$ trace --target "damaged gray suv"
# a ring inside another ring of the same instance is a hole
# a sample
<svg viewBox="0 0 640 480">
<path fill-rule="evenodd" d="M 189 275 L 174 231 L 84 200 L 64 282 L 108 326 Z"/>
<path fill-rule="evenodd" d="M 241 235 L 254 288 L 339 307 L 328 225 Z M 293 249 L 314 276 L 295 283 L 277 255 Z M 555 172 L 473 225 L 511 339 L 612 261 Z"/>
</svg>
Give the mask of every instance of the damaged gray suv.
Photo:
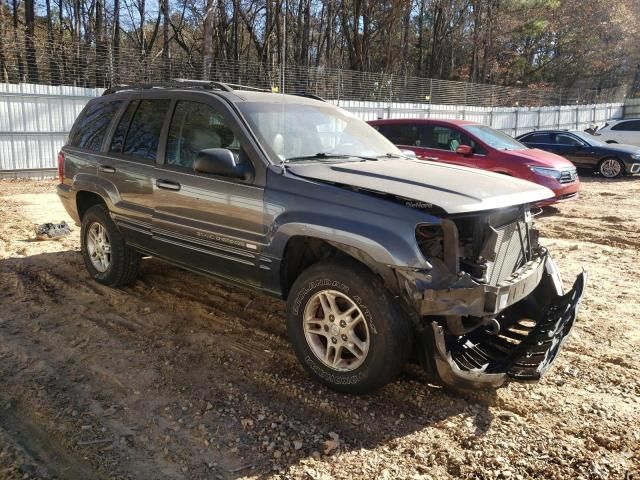
<svg viewBox="0 0 640 480">
<path fill-rule="evenodd" d="M 218 83 L 179 82 L 164 86 L 121 87 L 87 103 L 59 156 L 59 197 L 81 229 L 81 248 L 87 270 L 96 281 L 116 287 L 135 281 L 142 255 L 150 255 L 195 272 L 286 299 L 288 335 L 299 361 L 315 379 L 336 390 L 352 393 L 367 393 L 393 380 L 409 360 L 417 362 L 445 385 L 457 388 L 496 388 L 511 380 L 536 380 L 549 368 L 573 326 L 585 283 L 584 273 L 565 294 L 557 268 L 547 250 L 539 244 L 529 206 L 553 196 L 553 192 L 532 183 L 488 172 L 409 158 L 366 123 L 320 99 L 303 96 L 274 94 Z"/>
</svg>

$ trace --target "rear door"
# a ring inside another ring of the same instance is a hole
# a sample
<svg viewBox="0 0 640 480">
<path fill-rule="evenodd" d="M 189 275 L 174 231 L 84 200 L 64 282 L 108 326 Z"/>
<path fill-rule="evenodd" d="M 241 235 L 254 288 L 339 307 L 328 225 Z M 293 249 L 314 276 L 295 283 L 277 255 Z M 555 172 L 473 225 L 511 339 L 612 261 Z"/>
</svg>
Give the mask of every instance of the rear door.
<svg viewBox="0 0 640 480">
<path fill-rule="evenodd" d="M 112 185 L 116 201 L 112 212 L 115 220 L 128 242 L 143 250 L 152 252 L 151 233 L 153 206 L 153 182 L 154 168 L 158 152 L 160 136 L 171 102 L 168 98 L 137 98 L 130 101 L 121 114 L 119 120 L 115 126 L 107 154 L 100 159 L 98 170 L 99 176 Z"/>
<path fill-rule="evenodd" d="M 185 95 L 175 94 L 171 108 L 172 114 L 164 136 L 163 161 L 155 168 L 153 228 L 154 244 L 158 254 L 196 270 L 208 272 L 235 282 L 259 286 L 261 282 L 260 254 L 265 233 L 263 214 L 264 173 L 251 159 L 255 154 L 235 116 L 221 100 L 209 95 Z M 232 151 L 238 160 L 247 164 L 252 174 L 242 180 L 198 173 L 194 169 L 194 163 L 199 151 L 210 148 L 225 148 Z M 262 265 L 267 271 L 269 266 Z"/>
</svg>

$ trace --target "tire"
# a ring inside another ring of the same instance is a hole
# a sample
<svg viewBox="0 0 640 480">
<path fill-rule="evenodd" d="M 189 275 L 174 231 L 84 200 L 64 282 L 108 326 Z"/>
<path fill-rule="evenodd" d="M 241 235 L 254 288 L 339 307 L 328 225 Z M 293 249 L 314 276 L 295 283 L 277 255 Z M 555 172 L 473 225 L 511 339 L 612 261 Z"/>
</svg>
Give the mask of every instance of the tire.
<svg viewBox="0 0 640 480">
<path fill-rule="evenodd" d="M 307 371 L 321 383 L 340 392 L 355 394 L 369 393 L 396 379 L 409 357 L 411 344 L 411 331 L 409 322 L 377 276 L 355 260 L 342 258 L 320 262 L 305 270 L 297 279 L 291 289 L 287 303 L 287 330 L 290 341 L 299 360 Z M 327 318 L 323 302 L 330 314 Z M 352 315 L 342 317 L 350 309 Z"/>
<path fill-rule="evenodd" d="M 625 173 L 625 168 L 623 163 L 619 159 L 615 158 L 605 158 L 599 162 L 597 169 L 598 173 L 605 178 L 610 179 L 617 178 Z"/>
<path fill-rule="evenodd" d="M 128 246 L 110 216 L 107 209 L 104 205 L 97 205 L 88 209 L 82 218 L 81 235 L 81 250 L 86 268 L 93 279 L 105 285 L 113 287 L 125 286 L 135 281 L 139 271 L 141 257 L 137 251 Z M 95 239 L 103 238 L 100 242 Z M 97 248 L 96 244 L 101 244 Z"/>
</svg>

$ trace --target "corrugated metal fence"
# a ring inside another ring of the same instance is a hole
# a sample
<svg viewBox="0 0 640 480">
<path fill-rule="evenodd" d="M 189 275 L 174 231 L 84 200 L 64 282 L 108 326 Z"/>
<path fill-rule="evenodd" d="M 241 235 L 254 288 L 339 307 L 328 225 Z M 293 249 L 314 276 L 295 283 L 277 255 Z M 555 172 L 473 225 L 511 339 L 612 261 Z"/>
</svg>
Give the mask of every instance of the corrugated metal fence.
<svg viewBox="0 0 640 480">
<path fill-rule="evenodd" d="M 544 129 L 556 129 L 583 130 L 593 125 L 600 125 L 610 119 L 622 118 L 623 112 L 623 103 L 608 104 L 540 107 L 484 107 L 378 102 L 340 101 L 339 106 L 350 111 L 366 121 L 383 118 L 425 118 L 458 119 L 467 120 L 487 125 L 502 131 L 514 137 L 533 130 Z"/>
<path fill-rule="evenodd" d="M 640 98 L 636 98 L 634 99 L 629 99 L 625 101 L 624 108 L 624 118 L 640 118 Z"/>
<path fill-rule="evenodd" d="M 27 84 L 0 84 L 0 170 L 33 170 L 54 168 L 57 153 L 64 142 L 76 117 L 90 99 L 101 94 L 103 89 Z"/>
<path fill-rule="evenodd" d="M 90 99 L 101 94 L 103 89 L 25 84 L 0 84 L 0 176 L 32 176 L 34 170 L 55 168 L 57 152 L 63 144 L 76 116 Z M 445 105 L 435 105 L 427 103 L 405 103 L 346 100 L 330 100 L 335 104 L 353 113 L 364 120 L 371 120 L 379 118 L 451 118 L 464 119 L 488 125 L 514 136 L 541 128 L 583 129 L 595 124 L 603 124 L 606 120 L 623 117 L 623 104 L 605 104 L 531 108 L 527 107 L 484 107 Z"/>
</svg>

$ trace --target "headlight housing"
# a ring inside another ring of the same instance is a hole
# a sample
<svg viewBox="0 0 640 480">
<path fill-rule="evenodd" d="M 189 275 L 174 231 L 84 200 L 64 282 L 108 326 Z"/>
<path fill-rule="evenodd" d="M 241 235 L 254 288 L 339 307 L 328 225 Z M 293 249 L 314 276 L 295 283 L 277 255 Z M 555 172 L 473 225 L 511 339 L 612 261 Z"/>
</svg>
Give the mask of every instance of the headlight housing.
<svg viewBox="0 0 640 480">
<path fill-rule="evenodd" d="M 632 153 L 631 158 L 635 160 L 640 160 L 640 153 L 635 153 L 637 154 L 633 154 Z"/>
<path fill-rule="evenodd" d="M 535 166 L 529 166 L 530 169 L 536 174 L 552 178 L 559 180 L 562 174 L 561 170 L 550 168 Z"/>
</svg>

